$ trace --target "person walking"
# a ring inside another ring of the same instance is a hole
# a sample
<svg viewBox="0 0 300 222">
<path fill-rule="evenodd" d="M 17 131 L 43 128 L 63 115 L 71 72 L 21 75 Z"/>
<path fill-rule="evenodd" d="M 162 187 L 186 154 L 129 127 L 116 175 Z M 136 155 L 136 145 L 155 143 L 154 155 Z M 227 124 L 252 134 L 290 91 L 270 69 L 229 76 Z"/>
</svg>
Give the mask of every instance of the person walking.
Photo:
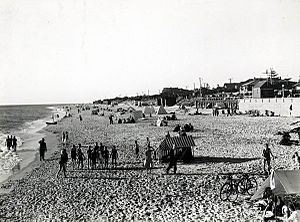
<svg viewBox="0 0 300 222">
<path fill-rule="evenodd" d="M 135 141 L 135 151 L 136 159 L 140 158 L 139 157 L 139 145 L 136 139 Z"/>
<path fill-rule="evenodd" d="M 45 159 L 44 160 L 45 153 L 47 150 L 47 146 L 44 138 L 42 138 L 39 142 L 40 145 L 39 150 L 40 157 L 40 161 L 44 161 Z"/>
<path fill-rule="evenodd" d="M 61 151 L 61 155 L 59 163 L 60 167 L 59 171 L 57 172 L 56 177 L 58 178 L 60 172 L 63 171 L 65 179 L 67 177 L 66 174 L 66 167 L 68 159 L 68 155 L 65 148 Z"/>
<path fill-rule="evenodd" d="M 76 160 L 77 152 L 76 147 L 73 143 L 73 146 L 71 150 L 71 157 L 73 168 L 74 169 L 76 165 Z"/>
<path fill-rule="evenodd" d="M 83 169 L 83 165 L 85 164 L 83 164 L 85 157 L 81 149 L 81 144 L 79 144 L 77 152 L 78 165 L 78 169 L 81 165 L 81 169 Z"/>
<path fill-rule="evenodd" d="M 115 145 L 114 145 L 111 152 L 112 162 L 112 166 L 115 167 L 116 167 L 117 163 L 118 153 Z"/>
<path fill-rule="evenodd" d="M 174 153 L 175 148 L 175 144 L 173 144 L 173 146 L 171 150 L 170 149 L 169 158 L 170 158 L 169 161 L 169 165 L 166 170 L 167 175 L 168 174 L 170 169 L 173 167 L 174 167 L 174 174 L 176 174 L 177 168 L 177 159 Z"/>
<path fill-rule="evenodd" d="M 274 161 L 274 155 L 272 153 L 268 143 L 265 144 L 266 148 L 263 151 L 263 155 L 264 161 L 263 165 L 264 169 L 264 172 L 270 174 L 271 166 L 271 157 L 272 155 Z M 267 167 L 268 167 L 266 171 L 266 165 L 267 163 Z"/>
</svg>

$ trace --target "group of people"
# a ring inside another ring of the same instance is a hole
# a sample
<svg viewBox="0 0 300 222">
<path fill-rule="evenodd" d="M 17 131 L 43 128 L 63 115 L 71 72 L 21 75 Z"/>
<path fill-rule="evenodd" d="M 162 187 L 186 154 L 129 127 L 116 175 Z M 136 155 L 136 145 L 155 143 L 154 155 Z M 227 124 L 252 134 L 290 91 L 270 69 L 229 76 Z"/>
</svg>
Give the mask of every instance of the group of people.
<svg viewBox="0 0 300 222">
<path fill-rule="evenodd" d="M 11 135 L 10 136 L 8 135 L 5 142 L 6 148 L 7 146 L 8 151 L 12 149 L 12 151 L 16 152 L 17 144 L 17 138 L 15 136 Z"/>
<path fill-rule="evenodd" d="M 109 158 L 111 157 L 112 160 L 111 163 L 114 167 L 117 165 L 118 153 L 116 146 L 112 146 L 112 147 L 111 151 L 109 151 L 107 146 L 104 146 L 101 142 L 100 145 L 96 142 L 94 147 L 90 146 L 88 146 L 88 148 L 86 152 L 86 156 L 85 156 L 80 143 L 77 148 L 74 144 L 71 150 L 71 156 L 73 168 L 77 165 L 77 167 L 83 169 L 84 165 L 84 160 L 87 160 L 87 168 L 90 169 L 95 169 L 99 166 L 103 167 L 108 168 Z"/>
<path fill-rule="evenodd" d="M 280 196 L 274 195 L 270 187 L 266 187 L 264 191 L 263 196 L 264 200 L 260 201 L 259 203 L 264 207 L 265 207 L 263 214 L 263 220 L 266 221 L 272 221 L 276 219 L 276 218 L 281 219 L 285 221 L 294 221 L 294 220 L 297 216 L 297 212 L 294 207 L 292 203 L 286 204 L 284 201 Z"/>
</svg>

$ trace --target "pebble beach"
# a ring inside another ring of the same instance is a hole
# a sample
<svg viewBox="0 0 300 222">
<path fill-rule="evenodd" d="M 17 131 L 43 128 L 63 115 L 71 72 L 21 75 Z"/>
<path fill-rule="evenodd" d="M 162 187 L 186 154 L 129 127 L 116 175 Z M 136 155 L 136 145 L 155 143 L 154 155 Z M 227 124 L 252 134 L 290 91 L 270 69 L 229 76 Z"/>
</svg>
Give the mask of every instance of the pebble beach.
<svg viewBox="0 0 300 222">
<path fill-rule="evenodd" d="M 248 195 L 240 195 L 236 202 L 221 201 L 219 197 L 220 188 L 225 181 L 227 173 L 252 173 L 260 186 L 265 178 L 262 167 L 262 152 L 265 143 L 270 143 L 272 151 L 276 159 L 272 163 L 275 168 L 293 169 L 292 156 L 295 151 L 299 151 L 299 146 L 285 146 L 279 145 L 280 137 L 277 132 L 291 129 L 290 124 L 298 120 L 294 117 L 253 117 L 242 115 L 235 116 L 189 115 L 181 110 L 173 108 L 169 111 L 176 110 L 177 120 L 168 121 L 168 126 L 159 127 L 155 125 L 156 116 L 139 119 L 137 123 L 129 124 L 117 124 L 109 125 L 109 111 L 104 111 L 104 116 L 92 115 L 90 110 L 80 112 L 83 121 L 79 120 L 78 114 L 75 108 L 71 111 L 72 117 L 65 118 L 56 125 L 47 126 L 45 130 L 56 137 L 56 143 L 46 143 L 51 152 L 46 153 L 46 162 L 33 164 L 32 170 L 24 174 L 22 178 L 9 180 L 1 185 L 3 189 L 10 189 L 9 193 L 0 194 L 0 220 L 5 221 L 261 221 L 262 212 L 255 208 Z M 172 137 L 179 134 L 172 131 L 176 124 L 182 125 L 186 123 L 192 123 L 195 130 L 187 134 L 195 139 L 194 155 L 202 158 L 199 162 L 191 164 L 178 163 L 176 176 L 171 172 L 168 176 L 165 171 L 167 165 L 155 161 L 155 166 L 149 174 L 143 167 L 143 162 L 147 137 L 149 137 L 152 147 L 157 148 L 169 131 Z M 118 148 L 119 157 L 117 167 L 112 169 L 105 169 L 101 168 L 93 170 L 87 169 L 86 162 L 84 169 L 73 168 L 69 159 L 67 169 L 67 179 L 62 176 L 56 179 L 56 174 L 59 168 L 60 151 L 63 147 L 61 136 L 63 131 L 69 131 L 69 140 L 66 147 L 70 159 L 70 151 L 72 144 L 82 143 L 84 152 L 86 156 L 87 146 L 102 142 L 107 147 L 114 145 Z M 134 151 L 134 143 L 136 139 L 140 145 L 141 158 L 136 158 Z M 291 135 L 297 139 L 296 135 Z"/>
</svg>

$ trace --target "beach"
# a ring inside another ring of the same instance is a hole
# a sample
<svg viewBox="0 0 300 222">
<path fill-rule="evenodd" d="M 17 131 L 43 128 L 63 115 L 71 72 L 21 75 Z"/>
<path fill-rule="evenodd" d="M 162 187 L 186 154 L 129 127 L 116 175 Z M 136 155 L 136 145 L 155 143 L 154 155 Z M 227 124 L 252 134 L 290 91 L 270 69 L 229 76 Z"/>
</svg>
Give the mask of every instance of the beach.
<svg viewBox="0 0 300 222">
<path fill-rule="evenodd" d="M 299 149 L 297 145 L 286 147 L 279 144 L 280 137 L 276 132 L 291 129 L 290 123 L 297 121 L 296 117 L 265 117 L 233 116 L 220 115 L 220 116 L 205 115 L 191 116 L 176 107 L 166 108 L 167 112 L 176 110 L 178 120 L 168 121 L 168 126 L 159 127 L 154 124 L 158 117 L 156 116 L 139 119 L 137 123 L 129 124 L 117 124 L 109 125 L 109 111 L 104 111 L 104 116 L 92 115 L 90 110 L 84 110 L 80 114 L 84 120 L 80 121 L 76 108 L 72 109 L 72 117 L 65 118 L 56 125 L 50 125 L 45 128 L 47 145 L 50 152 L 46 152 L 46 161 L 41 163 L 36 159 L 28 168 L 13 179 L 7 181 L 1 187 L 10 191 L 0 196 L 0 219 L 10 221 L 260 221 L 262 212 L 254 207 L 249 195 L 239 195 L 237 202 L 221 201 L 219 197 L 220 188 L 226 179 L 226 173 L 252 173 L 260 186 L 265 178 L 262 167 L 262 153 L 265 143 L 270 143 L 273 154 L 277 157 L 272 163 L 276 168 L 292 169 L 292 154 Z M 202 158 L 198 163 L 188 164 L 178 163 L 177 175 L 172 174 L 172 169 L 168 176 L 165 172 L 167 165 L 154 161 L 154 167 L 149 174 L 142 165 L 146 148 L 146 137 L 149 137 L 152 147 L 157 148 L 169 131 L 172 137 L 179 134 L 172 131 L 176 124 L 182 125 L 186 123 L 192 123 L 195 130 L 189 133 L 195 141 L 194 155 Z M 88 145 L 94 146 L 95 142 L 102 143 L 110 148 L 113 144 L 117 147 L 119 156 L 117 167 L 113 169 L 102 169 L 88 170 L 85 163 L 84 169 L 73 169 L 70 159 L 67 165 L 67 179 L 62 176 L 55 178 L 59 167 L 60 150 L 64 147 L 61 141 L 61 135 L 63 131 L 69 131 L 69 140 L 66 148 L 70 158 L 70 150 L 72 145 L 82 144 L 85 157 Z M 140 145 L 140 158 L 136 158 L 134 148 L 135 139 Z"/>
</svg>

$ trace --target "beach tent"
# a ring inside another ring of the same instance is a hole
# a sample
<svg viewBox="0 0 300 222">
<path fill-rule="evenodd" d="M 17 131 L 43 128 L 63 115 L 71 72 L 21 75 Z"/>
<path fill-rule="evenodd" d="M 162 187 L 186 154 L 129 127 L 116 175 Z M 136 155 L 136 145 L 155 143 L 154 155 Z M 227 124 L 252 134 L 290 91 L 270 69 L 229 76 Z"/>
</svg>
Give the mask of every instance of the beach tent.
<svg viewBox="0 0 300 222">
<path fill-rule="evenodd" d="M 167 114 L 167 113 L 163 106 L 160 106 L 156 113 L 158 115 Z"/>
<path fill-rule="evenodd" d="M 153 107 L 151 106 L 152 107 L 149 106 L 145 106 L 143 110 L 143 113 L 146 115 L 150 115 L 155 113 L 155 111 Z"/>
<path fill-rule="evenodd" d="M 130 112 L 136 111 L 135 110 L 131 105 L 128 109 L 127 107 L 127 111 Z"/>
<path fill-rule="evenodd" d="M 135 120 L 135 121 L 143 117 L 143 115 L 142 111 L 133 111 L 132 113 L 131 111 L 131 115 Z"/>
<path fill-rule="evenodd" d="M 273 194 L 278 195 L 296 194 L 300 194 L 300 170 L 279 170 L 277 171 L 273 171 L 270 175 L 252 197 L 251 200 L 256 200 L 262 198 L 263 196 L 264 191 L 266 187 L 270 187 L 272 190 Z"/>
<path fill-rule="evenodd" d="M 192 147 L 196 146 L 192 136 L 180 136 L 178 137 L 167 137 L 163 140 L 159 146 L 159 156 L 162 162 L 167 161 L 167 158 L 171 149 L 172 149 L 173 145 L 175 145 L 175 155 L 177 156 L 178 160 L 189 161 L 193 158 L 193 156 Z"/>
</svg>

